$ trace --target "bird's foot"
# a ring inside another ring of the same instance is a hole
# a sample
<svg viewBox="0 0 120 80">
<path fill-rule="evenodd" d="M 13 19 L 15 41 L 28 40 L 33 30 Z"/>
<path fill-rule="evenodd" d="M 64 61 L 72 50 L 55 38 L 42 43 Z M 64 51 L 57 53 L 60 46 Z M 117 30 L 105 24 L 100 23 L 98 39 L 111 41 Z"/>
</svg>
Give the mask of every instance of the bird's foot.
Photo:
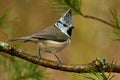
<svg viewBox="0 0 120 80">
<path fill-rule="evenodd" d="M 37 61 L 41 60 L 42 58 L 43 57 L 39 56 L 37 57 Z"/>
<path fill-rule="evenodd" d="M 56 66 L 58 66 L 62 63 L 60 59 L 59 58 L 56 64 Z"/>
</svg>

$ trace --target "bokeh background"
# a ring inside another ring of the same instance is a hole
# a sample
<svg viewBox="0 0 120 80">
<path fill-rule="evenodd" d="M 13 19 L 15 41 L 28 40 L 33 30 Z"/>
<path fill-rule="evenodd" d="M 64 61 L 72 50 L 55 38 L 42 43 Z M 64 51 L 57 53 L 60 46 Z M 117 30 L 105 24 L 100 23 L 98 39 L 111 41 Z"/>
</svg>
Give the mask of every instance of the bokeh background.
<svg viewBox="0 0 120 80">
<path fill-rule="evenodd" d="M 80 15 L 73 12 L 73 21 L 75 28 L 73 32 L 71 44 L 65 49 L 62 51 L 58 53 L 58 55 L 61 59 L 63 63 L 72 64 L 86 64 L 90 62 L 98 57 L 103 58 L 110 62 L 115 61 L 120 64 L 120 42 L 114 41 L 112 40 L 116 37 L 113 32 L 113 28 L 109 26 L 98 21 L 93 20 L 91 19 L 87 19 L 80 16 Z M 39 31 L 47 27 L 52 24 L 57 20 L 61 17 L 60 16 L 66 11 L 56 11 L 49 2 L 48 0 L 0 0 L 0 15 L 2 15 L 5 13 L 9 14 L 7 15 L 5 22 L 8 24 L 5 24 L 4 29 L 0 29 L 0 40 L 8 42 L 8 40 L 13 38 L 30 35 L 31 34 Z M 82 10 L 85 14 L 93 16 L 98 17 L 109 22 L 111 22 L 112 18 L 111 13 L 110 15 L 109 9 L 116 9 L 119 14 L 120 10 L 120 1 L 118 0 L 82 0 Z M 66 72 L 54 70 L 53 69 L 45 68 L 45 72 L 49 74 L 48 75 L 56 80 L 82 80 L 83 74 L 79 74 Z M 20 41 L 16 41 L 18 42 L 10 43 L 22 49 L 31 53 L 35 53 L 32 55 L 38 55 L 38 47 L 36 44 L 32 43 L 24 43 Z M 55 60 L 56 60 L 54 56 L 50 54 L 42 54 L 42 56 L 48 59 Z M 114 80 L 118 80 L 120 79 L 120 75 L 118 74 L 113 74 L 116 76 L 112 79 Z"/>
</svg>

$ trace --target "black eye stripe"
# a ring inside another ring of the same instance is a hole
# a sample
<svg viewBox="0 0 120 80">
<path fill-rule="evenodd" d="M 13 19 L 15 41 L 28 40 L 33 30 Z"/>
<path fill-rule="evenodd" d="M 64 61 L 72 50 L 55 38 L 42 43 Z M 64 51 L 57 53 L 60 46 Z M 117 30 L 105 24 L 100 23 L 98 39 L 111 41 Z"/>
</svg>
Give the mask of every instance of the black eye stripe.
<svg viewBox="0 0 120 80">
<path fill-rule="evenodd" d="M 57 21 L 57 26 L 59 22 L 61 24 L 63 23 L 61 21 Z"/>
<path fill-rule="evenodd" d="M 67 27 L 67 25 L 62 23 L 63 22 L 59 21 L 57 22 L 61 24 L 65 27 Z"/>
<path fill-rule="evenodd" d="M 65 24 L 62 25 L 65 27 L 67 27 L 67 25 Z"/>
<path fill-rule="evenodd" d="M 60 21 L 58 21 L 58 23 L 63 23 Z"/>
</svg>

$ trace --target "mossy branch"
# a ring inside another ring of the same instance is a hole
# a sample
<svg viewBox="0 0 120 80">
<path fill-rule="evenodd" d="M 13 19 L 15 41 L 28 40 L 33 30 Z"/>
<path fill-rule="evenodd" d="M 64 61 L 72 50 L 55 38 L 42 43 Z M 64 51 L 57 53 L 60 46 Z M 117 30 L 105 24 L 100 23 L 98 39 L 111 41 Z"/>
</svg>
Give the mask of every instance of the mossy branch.
<svg viewBox="0 0 120 80">
<path fill-rule="evenodd" d="M 103 67 L 105 72 L 111 72 L 111 66 L 113 66 L 113 67 L 112 72 L 119 73 L 120 73 L 120 64 L 116 65 L 118 64 L 114 64 L 114 66 L 113 63 L 105 62 L 104 60 L 100 62 L 97 60 L 92 61 L 91 63 L 85 64 L 80 64 L 76 65 L 72 64 L 69 65 L 61 63 L 61 64 L 57 66 L 56 64 L 57 62 L 45 59 L 42 58 L 39 62 L 37 59 L 37 57 L 29 55 L 28 53 L 23 51 L 23 50 L 17 48 L 7 43 L 0 41 L 0 52 L 4 52 L 3 53 L 18 57 L 22 59 L 30 62 L 36 64 L 40 65 L 44 67 L 51 68 L 57 70 L 69 72 L 82 73 L 89 73 L 89 66 L 93 67 L 94 68 L 98 71 L 100 71 L 99 69 L 101 65 L 102 62 Z"/>
</svg>

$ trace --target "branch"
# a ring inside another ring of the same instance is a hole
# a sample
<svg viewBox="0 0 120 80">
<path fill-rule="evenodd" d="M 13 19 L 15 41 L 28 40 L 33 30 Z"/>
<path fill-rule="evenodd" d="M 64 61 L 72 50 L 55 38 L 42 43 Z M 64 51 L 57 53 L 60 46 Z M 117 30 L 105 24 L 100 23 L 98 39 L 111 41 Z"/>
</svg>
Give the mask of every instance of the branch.
<svg viewBox="0 0 120 80">
<path fill-rule="evenodd" d="M 99 62 L 95 60 L 88 64 L 73 65 L 71 64 L 72 65 L 68 65 L 61 63 L 60 65 L 56 66 L 56 62 L 54 61 L 49 60 L 45 59 L 42 58 L 40 61 L 37 61 L 37 57 L 29 55 L 28 53 L 21 50 L 22 49 L 17 49 L 17 48 L 7 43 L 0 41 L 0 52 L 5 52 L 3 53 L 18 57 L 22 59 L 33 63 L 36 64 L 40 65 L 44 67 L 51 68 L 57 70 L 69 72 L 82 73 L 88 73 L 89 67 L 87 66 L 90 66 L 94 68 L 99 71 L 99 68 L 97 68 L 101 65 L 98 63 Z M 109 72 L 112 70 L 110 69 L 112 65 L 113 66 L 115 67 L 113 69 L 112 72 L 119 73 L 120 73 L 120 64 L 118 65 L 114 64 L 114 66 L 112 63 L 104 62 L 105 66 L 104 70 L 105 72 Z"/>
</svg>

